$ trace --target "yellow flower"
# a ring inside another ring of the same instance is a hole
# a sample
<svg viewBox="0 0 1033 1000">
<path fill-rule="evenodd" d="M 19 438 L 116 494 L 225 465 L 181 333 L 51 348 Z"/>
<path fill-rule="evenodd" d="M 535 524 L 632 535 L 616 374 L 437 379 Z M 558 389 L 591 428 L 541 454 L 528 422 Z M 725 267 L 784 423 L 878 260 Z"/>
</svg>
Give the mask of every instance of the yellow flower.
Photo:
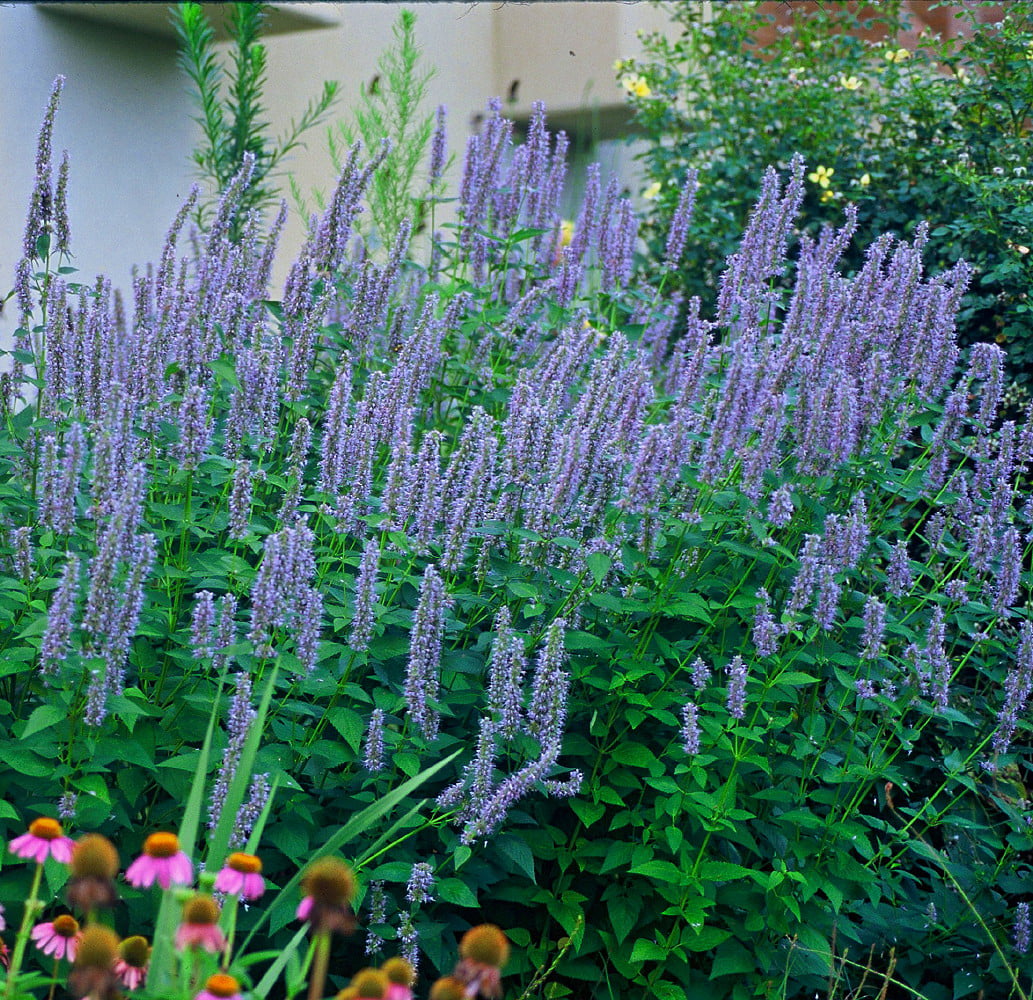
<svg viewBox="0 0 1033 1000">
<path fill-rule="evenodd" d="M 653 200 L 657 198 L 662 188 L 661 182 L 655 181 L 646 188 L 642 193 L 643 200 Z"/>
<path fill-rule="evenodd" d="M 640 98 L 650 97 L 652 91 L 642 76 L 634 74 L 626 74 L 621 79 L 621 84 L 628 93 Z"/>
<path fill-rule="evenodd" d="M 871 178 L 869 173 L 865 172 L 859 179 L 859 184 L 863 187 L 869 186 L 871 182 Z"/>
<path fill-rule="evenodd" d="M 819 165 L 814 172 L 808 173 L 808 179 L 813 183 L 818 184 L 821 188 L 825 189 L 829 188 L 832 175 L 835 173 L 834 168 L 829 168 Z"/>
<path fill-rule="evenodd" d="M 911 58 L 911 52 L 907 48 L 901 47 L 894 50 L 889 48 L 885 54 L 886 60 L 892 63 L 902 63 Z"/>
<path fill-rule="evenodd" d="M 971 77 L 964 67 L 958 67 L 956 71 L 956 77 L 959 83 L 966 85 L 971 82 Z"/>
<path fill-rule="evenodd" d="M 844 89 L 852 91 L 858 90 L 862 85 L 862 81 L 855 76 L 851 75 L 852 76 L 841 75 L 839 79 L 840 84 Z"/>
<path fill-rule="evenodd" d="M 822 193 L 819 201 L 823 204 L 829 201 L 834 199 L 836 195 L 834 191 L 830 189 L 825 189 Z"/>
</svg>

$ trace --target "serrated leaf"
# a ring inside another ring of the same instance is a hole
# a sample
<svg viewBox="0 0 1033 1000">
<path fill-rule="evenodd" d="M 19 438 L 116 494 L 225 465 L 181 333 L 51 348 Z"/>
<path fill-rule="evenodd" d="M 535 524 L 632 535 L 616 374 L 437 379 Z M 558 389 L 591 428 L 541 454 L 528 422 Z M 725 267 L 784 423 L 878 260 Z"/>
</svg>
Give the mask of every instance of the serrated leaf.
<svg viewBox="0 0 1033 1000">
<path fill-rule="evenodd" d="M 25 728 L 21 734 L 20 739 L 27 740 L 33 735 L 61 722 L 66 718 L 65 712 L 53 705 L 42 705 L 34 709 L 27 720 Z"/>
<path fill-rule="evenodd" d="M 495 843 L 500 852 L 515 864 L 517 868 L 527 876 L 533 883 L 536 881 L 534 867 L 534 855 L 528 844 L 516 834 L 503 834 L 495 838 Z"/>
<path fill-rule="evenodd" d="M 654 942 L 639 938 L 635 943 L 632 950 L 631 957 L 631 962 L 656 961 L 664 960 L 667 956 L 666 950 Z"/>
<path fill-rule="evenodd" d="M 641 875 L 659 881 L 674 884 L 685 882 L 685 874 L 675 865 L 668 861 L 654 859 L 635 866 L 630 869 L 632 874 Z"/>
<path fill-rule="evenodd" d="M 602 552 L 591 552 L 586 557 L 586 564 L 597 586 L 601 585 L 610 570 L 612 563 L 610 556 Z"/>
<path fill-rule="evenodd" d="M 354 752 L 358 752 L 366 729 L 366 724 L 360 715 L 351 709 L 339 706 L 327 713 L 327 717 L 332 726 L 345 740 Z"/>
<path fill-rule="evenodd" d="M 729 881 L 750 876 L 753 873 L 751 869 L 729 862 L 717 860 L 707 860 L 702 863 L 700 870 L 700 876 L 703 880 L 716 881 Z"/>
<path fill-rule="evenodd" d="M 461 880 L 454 878 L 446 878 L 437 883 L 435 888 L 437 895 L 442 901 L 455 905 L 475 909 L 478 905 L 476 896 Z"/>
</svg>

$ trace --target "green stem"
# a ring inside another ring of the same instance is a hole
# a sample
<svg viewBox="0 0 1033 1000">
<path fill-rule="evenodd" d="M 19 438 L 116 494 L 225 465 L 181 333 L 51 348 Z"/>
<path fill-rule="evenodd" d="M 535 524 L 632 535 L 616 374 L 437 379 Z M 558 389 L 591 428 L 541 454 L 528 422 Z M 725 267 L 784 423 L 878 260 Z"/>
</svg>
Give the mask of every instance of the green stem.
<svg viewBox="0 0 1033 1000">
<path fill-rule="evenodd" d="M 21 924 L 16 940 L 7 977 L 6 989 L 4 994 L 5 1000 L 15 995 L 15 986 L 22 962 L 30 933 L 33 920 L 40 907 L 38 896 L 43 870 L 43 864 L 37 864 L 30 890 L 29 895 L 26 901 Z"/>
<path fill-rule="evenodd" d="M 322 1000 L 328 968 L 330 950 L 330 932 L 326 930 L 319 930 L 314 940 L 315 952 L 309 982 L 308 1000 Z"/>
</svg>

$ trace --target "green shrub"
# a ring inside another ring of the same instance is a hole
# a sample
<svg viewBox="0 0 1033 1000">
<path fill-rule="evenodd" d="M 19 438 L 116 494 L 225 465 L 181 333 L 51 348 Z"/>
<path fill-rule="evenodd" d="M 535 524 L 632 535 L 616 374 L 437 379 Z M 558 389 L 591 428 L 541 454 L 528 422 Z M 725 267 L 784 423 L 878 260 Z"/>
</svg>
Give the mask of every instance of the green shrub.
<svg viewBox="0 0 1033 1000">
<path fill-rule="evenodd" d="M 1027 298 L 1033 241 L 1033 179 L 1027 173 L 1033 86 L 1033 4 L 1026 0 L 1005 4 L 1003 23 L 971 24 L 971 37 L 943 44 L 926 37 L 914 50 L 901 49 L 894 39 L 907 20 L 898 1 L 860 9 L 840 3 L 797 6 L 789 29 L 781 29 L 763 50 L 753 44 L 753 32 L 772 19 L 751 2 L 714 5 L 711 20 L 700 3 L 671 4 L 667 9 L 682 32 L 677 38 L 649 36 L 642 59 L 621 64 L 635 112 L 649 145 L 641 156 L 649 181 L 660 184 L 648 232 L 657 255 L 687 170 L 699 169 L 708 212 L 698 213 L 679 290 L 712 304 L 726 256 L 732 252 L 756 196 L 758 174 L 769 164 L 785 169 L 793 153 L 801 152 L 812 167 L 800 227 L 811 234 L 838 218 L 846 201 L 857 203 L 860 248 L 886 230 L 908 238 L 923 219 L 932 225 L 923 258 L 937 270 L 964 258 L 976 267 L 976 276 L 958 312 L 961 342 L 989 341 L 1006 345 L 1012 370 L 1027 381 L 1033 371 L 1033 323 Z M 885 41 L 867 42 L 851 31 L 883 29 Z M 860 250 L 852 249 L 845 260 L 849 270 L 861 266 Z"/>
</svg>

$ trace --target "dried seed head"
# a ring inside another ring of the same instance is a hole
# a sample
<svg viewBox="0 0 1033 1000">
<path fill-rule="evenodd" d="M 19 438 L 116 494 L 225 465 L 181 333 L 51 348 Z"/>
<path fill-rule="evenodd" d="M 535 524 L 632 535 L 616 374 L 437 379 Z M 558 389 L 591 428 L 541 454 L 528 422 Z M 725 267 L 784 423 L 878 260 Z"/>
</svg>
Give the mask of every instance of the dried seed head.
<svg viewBox="0 0 1033 1000">
<path fill-rule="evenodd" d="M 356 989 L 358 998 L 369 998 L 369 1000 L 383 1000 L 387 993 L 390 983 L 387 975 L 381 970 L 369 968 L 360 971 L 352 979 L 351 986 Z"/>
<path fill-rule="evenodd" d="M 384 962 L 381 968 L 392 984 L 400 985 L 406 987 L 411 987 L 415 981 L 415 970 L 410 962 L 401 957 L 395 957 Z"/>
<path fill-rule="evenodd" d="M 209 977 L 205 986 L 206 991 L 216 997 L 225 998 L 229 998 L 238 994 L 240 989 L 240 984 L 234 977 L 224 973 L 218 973 Z"/>
<path fill-rule="evenodd" d="M 202 894 L 196 894 L 185 904 L 183 912 L 183 922 L 192 925 L 212 925 L 218 922 L 220 915 L 220 911 L 218 906 L 210 895 Z"/>
<path fill-rule="evenodd" d="M 119 859 L 117 851 L 111 841 L 99 834 L 87 834 L 78 841 L 73 848 L 70 866 L 73 877 L 85 877 L 111 880 L 118 873 Z"/>
<path fill-rule="evenodd" d="M 111 929 L 99 924 L 90 924 L 82 933 L 74 965 L 78 969 L 86 969 L 109 970 L 118 956 L 119 938 Z"/>
<path fill-rule="evenodd" d="M 467 996 L 464 983 L 455 977 L 449 976 L 440 979 L 432 985 L 428 1000 L 467 1000 Z"/>
<path fill-rule="evenodd" d="M 500 928 L 492 924 L 484 924 L 473 928 L 466 933 L 461 940 L 459 950 L 461 957 L 498 969 L 505 965 L 509 957 L 509 942 Z"/>
<path fill-rule="evenodd" d="M 302 881 L 303 892 L 313 899 L 317 905 L 329 907 L 339 907 L 349 903 L 354 895 L 356 887 L 355 879 L 349 867 L 336 858 L 326 857 L 317 860 L 310 865 Z"/>
<path fill-rule="evenodd" d="M 119 955 L 126 965 L 139 969 L 145 968 L 149 960 L 151 949 L 146 938 L 136 935 L 123 940 L 119 947 Z"/>
</svg>

